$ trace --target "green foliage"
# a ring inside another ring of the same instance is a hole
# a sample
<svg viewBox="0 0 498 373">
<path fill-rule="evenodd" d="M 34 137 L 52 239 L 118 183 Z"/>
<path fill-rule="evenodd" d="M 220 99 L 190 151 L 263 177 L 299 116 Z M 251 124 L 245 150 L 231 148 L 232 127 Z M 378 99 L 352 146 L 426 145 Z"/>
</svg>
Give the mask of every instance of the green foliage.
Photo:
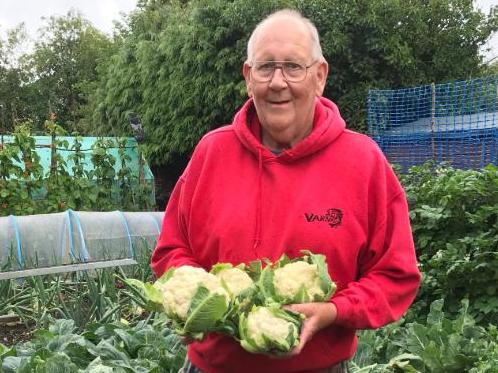
<svg viewBox="0 0 498 373">
<path fill-rule="evenodd" d="M 59 122 L 69 131 L 79 130 L 84 133 L 88 124 L 81 119 L 86 115 L 85 106 L 99 77 L 97 67 L 101 62 L 106 60 L 115 51 L 113 42 L 106 36 L 95 28 L 79 14 L 70 10 L 66 15 L 49 17 L 45 24 L 38 31 L 40 36 L 35 42 L 34 50 L 29 53 L 20 54 L 16 49 L 26 43 L 27 38 L 23 26 L 9 31 L 7 42 L 0 40 L 0 132 L 12 131 L 17 124 L 31 119 L 36 130 L 42 130 L 45 120 L 55 114 Z"/>
<path fill-rule="evenodd" d="M 153 246 L 144 245 L 136 248 L 136 259 L 138 264 L 132 266 L 98 269 L 90 271 L 82 271 L 32 277 L 27 277 L 21 280 L 17 279 L 5 280 L 0 281 L 0 305 L 1 315 L 14 314 L 20 317 L 23 323 L 40 327 L 45 327 L 52 318 L 63 318 L 72 319 L 79 329 L 90 322 L 110 322 L 122 319 L 133 322 L 144 318 L 142 298 L 126 289 L 123 284 L 131 278 L 143 281 L 149 281 L 152 277 L 152 273 L 149 263 Z M 14 255 L 8 258 L 3 258 L 1 271 L 11 266 L 10 261 L 15 261 Z"/>
<path fill-rule="evenodd" d="M 2 187 L 0 193 L 0 215 L 9 215 L 9 211 L 13 214 L 33 214 L 37 209 L 37 205 L 34 199 L 34 194 L 43 186 L 43 180 L 42 167 L 40 163 L 40 159 L 34 148 L 35 146 L 34 139 L 31 135 L 31 130 L 28 122 L 17 127 L 13 135 L 13 143 L 4 145 L 0 152 L 1 168 L 0 183 Z M 11 180 L 9 176 L 13 176 L 16 178 Z"/>
<path fill-rule="evenodd" d="M 419 259 L 424 278 L 413 313 L 426 314 L 429 305 L 436 299 L 444 297 L 449 312 L 456 312 L 461 299 L 466 298 L 470 299 L 470 312 L 480 322 L 498 322 L 498 288 L 495 283 L 498 278 L 498 256 L 496 250 L 498 246 L 498 175 L 496 166 L 490 165 L 481 170 L 457 170 L 450 167 L 435 166 L 429 163 L 423 166 L 412 168 L 408 174 L 401 177 L 407 193 L 413 232 Z"/>
<path fill-rule="evenodd" d="M 94 126 L 101 131 L 118 131 L 126 134 L 127 114 L 132 111 L 141 115 L 148 138 L 145 149 L 149 160 L 155 164 L 166 164 L 177 154 L 186 156 L 204 133 L 231 120 L 237 108 L 244 102 L 246 95 L 241 69 L 246 57 L 246 46 L 249 35 L 259 21 L 274 10 L 286 7 L 299 9 L 316 24 L 320 32 L 324 54 L 330 65 L 330 76 L 324 95 L 337 101 L 351 129 L 366 130 L 366 97 L 368 89 L 394 87 L 466 78 L 482 73 L 479 49 L 498 26 L 498 16 L 486 16 L 474 9 L 472 2 L 464 0 L 450 0 L 427 2 L 388 0 L 362 1 L 301 1 L 297 0 L 247 1 L 196 0 L 187 2 L 177 1 L 144 1 L 130 19 L 130 30 L 119 51 L 109 62 L 93 101 L 94 113 Z"/>
<path fill-rule="evenodd" d="M 96 323 L 88 325 L 82 333 L 77 334 L 73 320 L 60 319 L 54 321 L 48 329 L 37 329 L 34 340 L 8 349 L 0 344 L 0 371 L 7 373 L 14 372 L 59 372 L 63 373 L 74 372 L 142 372 L 173 373 L 178 372 L 182 365 L 186 350 L 180 340 L 165 326 L 164 321 L 159 320 L 153 323 L 140 322 L 132 327 L 119 323 L 100 324 Z"/>
<path fill-rule="evenodd" d="M 96 187 L 97 201 L 104 201 L 108 204 L 112 204 L 112 194 L 114 181 L 116 172 L 114 168 L 116 161 L 115 157 L 113 157 L 107 150 L 113 147 L 114 143 L 111 139 L 98 139 L 92 146 L 91 162 L 94 166 L 94 169 L 90 171 L 88 175 L 90 180 L 97 179 Z M 107 205 L 105 209 L 109 209 Z"/>
<path fill-rule="evenodd" d="M 498 56 L 497 56 L 493 58 L 494 62 L 486 67 L 486 73 L 489 75 L 497 75 L 498 73 L 498 59 L 497 61 Z"/>
<path fill-rule="evenodd" d="M 325 95 L 337 102 L 347 120 L 348 126 L 366 132 L 366 98 L 369 88 L 393 88 L 467 78 L 482 73 L 481 68 L 482 58 L 479 54 L 479 48 L 498 26 L 498 16 L 487 18 L 481 13 L 473 9 L 472 2 L 464 0 L 450 0 L 422 2 L 418 1 L 377 0 L 352 2 L 338 1 L 305 1 L 303 12 L 315 22 L 319 30 L 325 55 L 331 66 L 331 76 L 327 85 Z"/>
<path fill-rule="evenodd" d="M 161 164 L 175 154 L 188 154 L 195 144 L 203 134 L 221 124 L 230 122 L 233 114 L 245 98 L 245 87 L 241 72 L 242 65 L 245 59 L 245 46 L 251 30 L 262 15 L 290 3 L 289 1 L 252 2 L 242 1 L 227 2 L 218 1 L 196 1 L 185 4 L 178 2 L 150 2 L 132 18 L 130 36 L 110 63 L 98 93 L 94 123 L 102 131 L 121 129 L 124 134 L 127 114 L 131 111 L 140 113 L 148 136 L 145 152 L 153 162 Z"/>
<path fill-rule="evenodd" d="M 68 157 L 68 161 L 72 162 L 73 166 L 72 167 L 73 177 L 71 181 L 72 186 L 71 193 L 66 197 L 68 206 L 75 210 L 81 210 L 90 209 L 97 201 L 96 195 L 94 193 L 95 186 L 90 177 L 88 172 L 84 169 L 86 154 L 82 150 L 82 137 L 76 134 L 71 150 L 73 151 Z"/>
<path fill-rule="evenodd" d="M 491 373 L 498 372 L 498 331 L 496 327 L 498 298 L 496 282 L 498 275 L 498 265 L 496 249 L 498 242 L 498 169 L 491 165 L 481 170 L 457 170 L 445 165 L 428 163 L 422 166 L 412 167 L 408 173 L 399 175 L 407 194 L 415 243 L 423 279 L 417 298 L 404 320 L 375 331 L 365 331 L 360 334 L 360 344 L 352 366 L 352 372 L 421 372 L 425 373 L 454 372 Z M 406 364 L 402 367 L 391 365 L 401 357 Z"/>
<path fill-rule="evenodd" d="M 456 373 L 464 372 L 479 373 L 497 373 L 498 369 L 496 362 L 498 358 L 498 330 L 493 324 L 486 327 L 476 325 L 475 320 L 468 314 L 469 300 L 464 300 L 457 315 L 448 318 L 443 311 L 443 300 L 437 300 L 432 303 L 426 320 L 421 323 L 417 322 L 407 323 L 400 327 L 401 322 L 377 331 L 365 331 L 360 334 L 360 344 L 352 366 L 352 373 L 366 372 L 377 373 L 383 372 Z M 405 364 L 393 366 L 393 361 L 399 364 L 400 360 L 404 360 Z M 390 361 L 382 365 L 381 361 Z"/>
<path fill-rule="evenodd" d="M 150 200 L 151 186 L 146 183 L 140 175 L 133 175 L 129 167 L 130 158 L 125 152 L 126 139 L 99 139 L 92 146 L 92 152 L 88 160 L 81 148 L 81 137 L 77 136 L 70 150 L 68 140 L 61 140 L 59 136 L 67 134 L 64 130 L 53 122 L 47 121 L 46 126 L 48 134 L 52 137 L 50 169 L 44 175 L 34 138 L 28 124 L 19 125 L 13 133 L 13 142 L 4 144 L 0 149 L 0 216 L 13 215 L 26 215 L 64 211 L 68 209 L 79 210 L 108 211 L 117 209 L 127 211 L 152 210 L 154 202 Z M 57 150 L 72 151 L 66 160 L 72 162 L 72 176 L 66 161 Z M 118 147 L 118 159 L 109 153 L 109 149 Z M 93 167 L 89 172 L 83 167 L 90 161 Z M 115 167 L 117 161 L 120 161 L 121 168 L 116 175 Z"/>
<path fill-rule="evenodd" d="M 41 96 L 31 103 L 37 106 L 37 119 L 43 123 L 44 119 L 51 112 L 55 113 L 59 122 L 70 132 L 77 130 L 84 130 L 79 125 L 82 107 L 86 102 L 86 98 L 93 87 L 92 83 L 98 79 L 96 68 L 99 61 L 105 60 L 113 51 L 111 41 L 77 13 L 71 11 L 61 17 L 52 16 L 40 31 L 40 38 L 36 43 L 34 52 L 27 57 L 27 63 L 32 75 L 31 77 L 33 94 Z"/>
<path fill-rule="evenodd" d="M 29 110 L 24 100 L 26 89 L 24 84 L 27 73 L 15 57 L 19 49 L 27 40 L 27 35 L 23 24 L 13 29 L 7 31 L 7 36 L 5 41 L 0 38 L 0 133 L 13 130 L 16 121 L 21 122 L 27 119 L 26 115 Z"/>
</svg>

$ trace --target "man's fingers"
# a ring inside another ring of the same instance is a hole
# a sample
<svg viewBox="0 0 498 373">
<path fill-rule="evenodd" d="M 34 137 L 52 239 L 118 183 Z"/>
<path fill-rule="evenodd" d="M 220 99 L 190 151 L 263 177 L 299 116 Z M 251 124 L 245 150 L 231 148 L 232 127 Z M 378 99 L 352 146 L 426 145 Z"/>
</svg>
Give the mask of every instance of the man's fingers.
<svg viewBox="0 0 498 373">
<path fill-rule="evenodd" d="M 293 356 L 298 355 L 303 349 L 306 344 L 312 336 L 312 329 L 308 320 L 303 321 L 303 326 L 301 331 L 299 344 L 290 351 L 290 355 Z"/>
<path fill-rule="evenodd" d="M 301 313 L 305 315 L 306 317 L 306 313 L 304 311 L 306 310 L 305 306 L 303 309 L 302 305 L 298 304 L 290 304 L 288 305 L 284 305 L 283 308 L 290 311 L 297 313 Z"/>
</svg>

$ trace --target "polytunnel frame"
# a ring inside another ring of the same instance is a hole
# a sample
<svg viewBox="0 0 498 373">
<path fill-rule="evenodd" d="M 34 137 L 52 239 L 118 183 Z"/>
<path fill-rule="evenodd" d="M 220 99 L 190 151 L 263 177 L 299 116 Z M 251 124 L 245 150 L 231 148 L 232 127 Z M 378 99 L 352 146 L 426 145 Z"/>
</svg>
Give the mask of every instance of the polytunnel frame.
<svg viewBox="0 0 498 373">
<path fill-rule="evenodd" d="M 67 226 L 70 243 L 70 254 L 73 259 L 77 259 L 74 250 L 74 243 L 73 239 L 71 217 L 73 217 L 76 223 L 76 227 L 79 237 L 82 243 L 82 256 L 78 259 L 86 261 L 81 263 L 61 265 L 41 268 L 23 269 L 14 271 L 0 272 L 0 280 L 5 280 L 19 278 L 61 273 L 68 273 L 72 272 L 128 265 L 139 264 L 135 259 L 135 252 L 132 241 L 128 223 L 123 212 L 119 211 L 121 217 L 123 221 L 128 238 L 130 256 L 133 258 L 119 259 L 89 262 L 86 262 L 90 257 L 87 250 L 82 228 L 77 215 L 72 209 L 66 210 L 67 218 Z M 23 267 L 22 248 L 22 242 L 17 221 L 16 216 L 10 214 L 9 219 L 15 231 L 17 259 L 19 265 Z M 159 228 L 156 221 L 153 219 L 155 223 L 159 234 Z"/>
</svg>

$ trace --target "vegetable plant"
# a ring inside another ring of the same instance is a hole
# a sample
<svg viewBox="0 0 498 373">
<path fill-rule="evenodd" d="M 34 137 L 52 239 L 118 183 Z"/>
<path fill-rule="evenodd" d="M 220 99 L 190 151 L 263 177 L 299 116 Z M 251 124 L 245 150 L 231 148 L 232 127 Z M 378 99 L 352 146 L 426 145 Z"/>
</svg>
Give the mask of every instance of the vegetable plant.
<svg viewBox="0 0 498 373">
<path fill-rule="evenodd" d="M 299 337 L 303 316 L 283 309 L 282 304 L 329 300 L 335 289 L 335 285 L 329 278 L 325 256 L 303 251 L 303 256 L 291 260 L 285 254 L 274 265 L 267 260 L 254 262 L 247 264 L 242 263 L 235 266 L 229 263 L 217 263 L 211 269 L 210 274 L 201 268 L 182 266 L 170 269 L 153 284 L 145 283 L 132 279 L 126 282 L 140 292 L 145 299 L 145 305 L 154 310 L 163 310 L 170 319 L 176 333 L 196 339 L 202 339 L 206 333 L 215 331 L 223 333 L 239 341 L 242 347 L 251 352 L 271 354 L 286 354 L 299 343 Z M 292 294 L 279 294 L 274 279 L 282 280 L 287 276 L 298 277 L 292 284 Z M 263 262 L 267 264 L 263 270 Z"/>
<path fill-rule="evenodd" d="M 264 268 L 259 279 L 258 285 L 268 304 L 274 303 L 283 304 L 315 302 L 320 302 L 328 300 L 336 290 L 336 286 L 329 276 L 327 264 L 324 255 L 318 254 L 313 254 L 309 251 L 303 250 L 303 256 L 291 260 L 285 254 L 273 265 L 269 265 Z"/>
<path fill-rule="evenodd" d="M 240 334 L 240 344 L 246 351 L 254 353 L 262 353 L 272 355 L 284 355 L 299 344 L 299 337 L 304 316 L 303 315 L 286 310 L 274 305 L 269 307 L 259 306 L 255 306 L 246 314 L 242 314 L 240 318 L 239 330 Z"/>
</svg>

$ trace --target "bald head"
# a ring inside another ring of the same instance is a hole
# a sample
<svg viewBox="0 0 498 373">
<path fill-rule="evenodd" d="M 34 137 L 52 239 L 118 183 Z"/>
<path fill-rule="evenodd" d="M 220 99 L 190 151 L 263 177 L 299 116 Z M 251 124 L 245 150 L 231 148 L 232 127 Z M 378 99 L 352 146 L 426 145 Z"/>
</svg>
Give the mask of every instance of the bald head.
<svg viewBox="0 0 498 373">
<path fill-rule="evenodd" d="M 288 23 L 295 23 L 297 27 L 301 27 L 308 34 L 310 42 L 312 58 L 316 60 L 324 60 L 320 44 L 318 32 L 316 28 L 310 20 L 304 17 L 297 11 L 288 9 L 284 9 L 271 14 L 258 24 L 250 36 L 247 47 L 247 61 L 253 61 L 254 57 L 254 47 L 261 34 L 264 34 L 265 30 L 268 26 L 283 22 Z"/>
</svg>

